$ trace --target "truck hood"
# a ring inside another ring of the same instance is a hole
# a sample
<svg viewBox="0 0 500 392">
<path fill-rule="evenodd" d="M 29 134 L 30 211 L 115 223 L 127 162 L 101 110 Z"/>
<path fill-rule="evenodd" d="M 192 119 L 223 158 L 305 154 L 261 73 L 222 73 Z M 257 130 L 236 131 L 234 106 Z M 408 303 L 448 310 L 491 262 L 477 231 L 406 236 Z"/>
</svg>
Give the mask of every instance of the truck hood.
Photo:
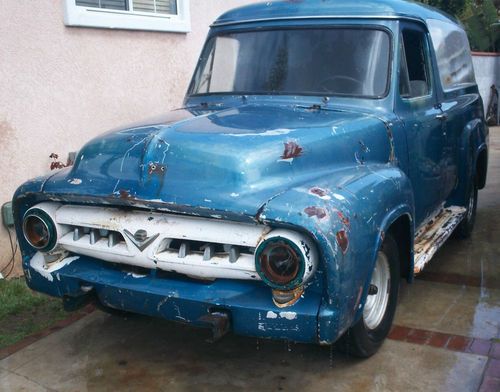
<svg viewBox="0 0 500 392">
<path fill-rule="evenodd" d="M 156 203 L 195 208 L 201 211 L 225 211 L 254 217 L 261 206 L 276 195 L 348 166 L 388 162 L 391 150 L 386 128 L 381 120 L 356 112 L 337 110 L 309 109 L 305 107 L 251 104 L 215 112 L 175 111 L 157 124 L 141 125 L 107 133 L 89 142 L 78 154 L 75 165 L 71 169 L 62 171 L 45 183 L 44 192 L 54 195 L 75 197 L 81 200 L 101 199 L 107 202 L 119 201 Z"/>
</svg>

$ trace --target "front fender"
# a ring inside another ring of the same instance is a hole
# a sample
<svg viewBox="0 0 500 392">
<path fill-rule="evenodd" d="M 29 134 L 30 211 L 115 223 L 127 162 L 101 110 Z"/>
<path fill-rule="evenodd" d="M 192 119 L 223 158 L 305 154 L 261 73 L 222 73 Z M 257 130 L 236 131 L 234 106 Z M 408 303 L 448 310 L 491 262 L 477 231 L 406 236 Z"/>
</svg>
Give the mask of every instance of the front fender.
<svg viewBox="0 0 500 392">
<path fill-rule="evenodd" d="M 321 261 L 318 271 L 324 288 L 318 323 L 318 338 L 321 343 L 332 343 L 361 316 L 362 311 L 378 250 L 385 234 L 395 220 L 404 215 L 414 217 L 414 204 L 412 187 L 408 178 L 399 168 L 389 164 L 373 164 L 342 169 L 311 183 L 290 190 L 270 200 L 263 208 L 259 219 L 271 225 L 292 225 L 310 233 L 317 243 Z"/>
</svg>

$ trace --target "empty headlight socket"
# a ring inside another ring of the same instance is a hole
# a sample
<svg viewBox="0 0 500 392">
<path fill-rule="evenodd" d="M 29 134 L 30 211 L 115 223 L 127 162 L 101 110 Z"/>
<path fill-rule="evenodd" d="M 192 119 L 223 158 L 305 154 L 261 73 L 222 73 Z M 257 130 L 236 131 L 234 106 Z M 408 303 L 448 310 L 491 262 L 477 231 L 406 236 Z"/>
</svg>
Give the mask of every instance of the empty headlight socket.
<svg viewBox="0 0 500 392">
<path fill-rule="evenodd" d="M 257 247 L 255 254 L 255 261 L 256 269 L 264 283 L 272 288 L 273 301 L 277 307 L 285 307 L 290 306 L 297 302 L 303 294 L 305 285 L 311 280 L 317 268 L 318 258 L 316 249 L 313 243 L 309 238 L 302 234 L 297 232 L 286 230 L 274 230 L 269 233 L 266 236 Z M 282 253 L 278 255 L 276 263 L 277 269 L 285 267 L 285 272 L 290 272 L 289 280 L 284 279 L 281 283 L 278 278 L 273 281 L 273 275 L 284 271 L 269 271 L 271 262 L 265 257 L 273 256 L 271 252 L 273 247 L 277 248 L 282 247 Z M 298 267 L 292 266 L 293 262 L 292 257 L 297 257 L 299 263 Z M 286 268 L 289 263 L 289 271 Z"/>
</svg>

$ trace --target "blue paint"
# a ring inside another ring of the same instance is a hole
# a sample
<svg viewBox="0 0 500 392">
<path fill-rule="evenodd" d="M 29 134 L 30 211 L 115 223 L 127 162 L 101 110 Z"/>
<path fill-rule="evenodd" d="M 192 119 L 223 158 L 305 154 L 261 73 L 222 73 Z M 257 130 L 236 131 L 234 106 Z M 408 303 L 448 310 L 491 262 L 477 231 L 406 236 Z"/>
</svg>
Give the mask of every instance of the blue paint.
<svg viewBox="0 0 500 392">
<path fill-rule="evenodd" d="M 309 342 L 332 343 L 361 316 L 377 252 L 384 235 L 399 217 L 408 217 L 411 223 L 408 235 L 412 242 L 416 228 L 440 202 L 463 206 L 465 191 L 479 153 L 488 148 L 488 131 L 482 116 L 482 103 L 475 85 L 447 94 L 436 88 L 429 99 L 430 104 L 419 107 L 409 106 L 398 94 L 400 29 L 410 18 L 422 21 L 427 18 L 451 20 L 441 14 L 417 4 L 390 0 L 359 2 L 318 0 L 269 2 L 237 9 L 221 16 L 209 34 L 261 27 L 355 25 L 374 24 L 388 30 L 392 35 L 391 89 L 386 97 L 379 99 L 334 97 L 327 102 L 318 96 L 252 95 L 244 97 L 230 94 L 186 97 L 185 107 L 160 118 L 112 131 L 91 141 L 81 149 L 72 168 L 64 169 L 51 176 L 30 181 L 20 187 L 13 198 L 16 226 L 29 285 L 34 289 L 54 296 L 77 297 L 84 294 L 80 286 L 92 286 L 101 302 L 112 307 L 199 325 L 198 319 L 214 308 L 230 311 L 234 332 L 245 335 Z M 152 210 L 236 221 L 265 223 L 273 227 L 291 228 L 308 234 L 316 241 L 321 261 L 315 277 L 298 302 L 284 311 L 297 313 L 297 319 L 267 318 L 267 312 L 283 312 L 272 303 L 271 288 L 260 282 L 241 282 L 221 279 L 209 284 L 182 278 L 159 278 L 153 270 L 144 278 L 134 278 L 125 271 L 86 256 L 57 271 L 51 283 L 28 264 L 34 252 L 22 237 L 21 220 L 26 210 L 37 203 L 48 200 L 72 203 Z M 442 125 L 434 119 L 441 110 L 449 113 L 448 138 L 434 139 L 442 134 Z M 338 238 L 339 231 L 345 234 L 348 247 L 343 250 Z M 431 73 L 437 78 L 438 71 L 433 60 Z M 366 21 L 367 16 L 376 16 L 382 19 Z"/>
<path fill-rule="evenodd" d="M 398 0 L 364 0 L 360 2 L 354 2 L 347 0 L 292 0 L 290 1 L 269 1 L 239 8 L 229 11 L 219 17 L 213 25 L 216 26 L 231 23 L 238 23 L 256 20 L 270 20 L 295 18 L 299 19 L 315 18 L 344 17 L 349 16 L 361 18 L 367 17 L 371 18 L 376 17 L 382 18 L 392 17 L 400 19 L 407 18 L 423 20 L 430 18 L 446 21 L 455 20 L 450 16 L 422 4 Z"/>
</svg>

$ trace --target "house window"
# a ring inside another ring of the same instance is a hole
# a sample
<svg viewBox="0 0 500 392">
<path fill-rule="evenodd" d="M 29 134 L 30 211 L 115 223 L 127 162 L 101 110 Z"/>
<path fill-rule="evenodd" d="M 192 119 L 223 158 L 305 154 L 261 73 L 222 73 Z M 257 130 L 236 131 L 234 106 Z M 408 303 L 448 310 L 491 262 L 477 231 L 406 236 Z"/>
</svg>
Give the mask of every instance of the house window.
<svg viewBox="0 0 500 392">
<path fill-rule="evenodd" d="M 189 0 L 65 0 L 65 24 L 69 26 L 79 26 L 116 29 L 149 30 L 153 31 L 190 32 Z"/>
</svg>

